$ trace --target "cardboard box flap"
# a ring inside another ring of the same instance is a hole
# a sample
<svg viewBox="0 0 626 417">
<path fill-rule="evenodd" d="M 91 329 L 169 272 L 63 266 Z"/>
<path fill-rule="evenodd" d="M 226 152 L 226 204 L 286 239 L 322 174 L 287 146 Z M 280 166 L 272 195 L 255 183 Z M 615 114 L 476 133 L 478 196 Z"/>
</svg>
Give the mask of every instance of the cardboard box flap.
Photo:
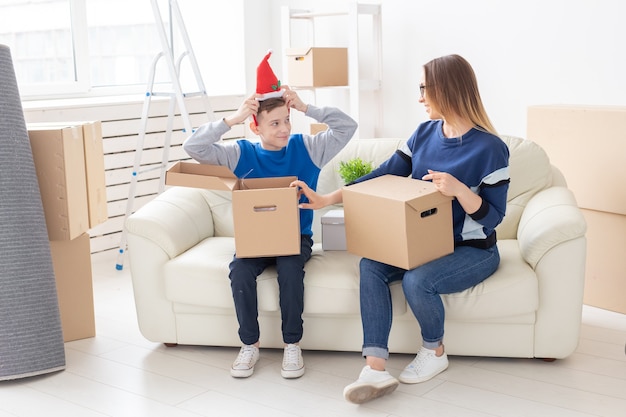
<svg viewBox="0 0 626 417">
<path fill-rule="evenodd" d="M 450 200 L 452 199 L 438 192 L 432 182 L 413 179 L 408 177 L 400 177 L 388 174 L 356 184 L 350 186 L 350 190 L 354 190 L 358 191 L 362 187 L 370 195 L 394 201 L 402 201 L 412 205 L 416 210 L 432 203 L 436 204 Z"/>
<path fill-rule="evenodd" d="M 166 177 L 166 185 L 182 186 L 211 189 L 225 191 L 231 191 L 237 188 L 238 180 L 234 173 L 224 166 L 200 164 L 196 163 L 180 161 L 167 170 Z"/>
<path fill-rule="evenodd" d="M 235 190 L 242 190 L 240 191 L 257 189 L 278 188 L 288 188 L 292 182 L 298 178 L 295 176 L 291 176 L 289 177 L 278 177 L 256 178 L 247 178 L 239 179 Z"/>
<path fill-rule="evenodd" d="M 286 50 L 286 54 L 288 57 L 292 57 L 296 58 L 303 57 L 307 55 L 308 55 L 312 48 L 310 47 L 300 47 L 296 48 L 287 48 Z"/>
</svg>

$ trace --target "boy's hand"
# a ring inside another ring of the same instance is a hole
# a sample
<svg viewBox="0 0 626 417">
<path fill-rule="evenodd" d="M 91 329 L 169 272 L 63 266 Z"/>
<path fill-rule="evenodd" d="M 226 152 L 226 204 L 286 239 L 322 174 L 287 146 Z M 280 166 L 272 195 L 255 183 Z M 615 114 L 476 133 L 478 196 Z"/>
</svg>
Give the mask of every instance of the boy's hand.
<svg viewBox="0 0 626 417">
<path fill-rule="evenodd" d="M 224 119 L 228 126 L 231 127 L 236 124 L 243 122 L 248 118 L 252 116 L 257 114 L 259 106 L 259 101 L 256 99 L 262 95 L 255 93 L 250 96 L 243 102 L 235 113 L 225 118 Z"/>
<path fill-rule="evenodd" d="M 288 108 L 293 108 L 303 113 L 307 112 L 308 105 L 303 102 L 295 91 L 290 89 L 288 86 L 283 86 L 284 91 L 283 97 L 285 100 Z"/>
</svg>

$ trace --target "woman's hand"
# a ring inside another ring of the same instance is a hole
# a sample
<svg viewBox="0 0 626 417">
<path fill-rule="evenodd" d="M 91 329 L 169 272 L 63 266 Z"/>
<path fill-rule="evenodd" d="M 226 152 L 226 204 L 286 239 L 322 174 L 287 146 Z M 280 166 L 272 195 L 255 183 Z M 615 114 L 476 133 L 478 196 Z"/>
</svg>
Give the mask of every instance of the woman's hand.
<svg viewBox="0 0 626 417">
<path fill-rule="evenodd" d="M 437 190 L 441 192 L 443 195 L 456 198 L 459 203 L 467 213 L 471 214 L 477 211 L 480 207 L 482 203 L 482 198 L 470 190 L 467 186 L 452 175 L 448 173 L 428 170 L 428 174 L 424 175 L 421 179 L 426 181 L 431 180 Z"/>
<path fill-rule="evenodd" d="M 309 201 L 308 203 L 302 203 L 298 205 L 299 208 L 304 209 L 319 209 L 333 204 L 340 203 L 342 199 L 341 189 L 329 194 L 321 195 L 314 191 L 304 182 L 300 180 L 295 180 L 289 186 L 298 188 L 298 197 L 299 199 L 303 193 Z"/>
<path fill-rule="evenodd" d="M 423 176 L 422 180 L 426 181 L 431 180 L 435 186 L 438 191 L 447 196 L 451 197 L 455 197 L 467 188 L 466 186 L 452 175 L 448 173 L 428 170 L 428 174 Z"/>
</svg>

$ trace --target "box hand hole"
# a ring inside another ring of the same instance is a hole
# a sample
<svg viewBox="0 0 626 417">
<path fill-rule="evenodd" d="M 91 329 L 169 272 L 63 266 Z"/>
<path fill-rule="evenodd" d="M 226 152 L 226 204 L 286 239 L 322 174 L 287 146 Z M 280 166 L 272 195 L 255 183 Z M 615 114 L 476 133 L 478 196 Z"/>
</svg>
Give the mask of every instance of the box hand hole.
<svg viewBox="0 0 626 417">
<path fill-rule="evenodd" d="M 423 218 L 431 216 L 437 213 L 437 208 L 431 208 L 420 213 L 421 218 Z"/>
<path fill-rule="evenodd" d="M 265 206 L 254 206 L 253 209 L 254 212 L 262 212 L 275 211 L 277 210 L 277 206 L 275 205 L 267 205 Z"/>
</svg>

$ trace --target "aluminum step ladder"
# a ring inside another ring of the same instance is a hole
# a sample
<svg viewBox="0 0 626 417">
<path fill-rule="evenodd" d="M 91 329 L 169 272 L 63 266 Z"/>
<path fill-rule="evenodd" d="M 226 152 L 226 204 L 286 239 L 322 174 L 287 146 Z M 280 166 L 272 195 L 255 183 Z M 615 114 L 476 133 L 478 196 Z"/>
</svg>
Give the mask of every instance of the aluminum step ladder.
<svg viewBox="0 0 626 417">
<path fill-rule="evenodd" d="M 185 98 L 200 97 L 209 121 L 215 120 L 215 116 L 211 108 L 210 103 L 178 4 L 177 0 L 168 0 L 170 39 L 167 35 L 164 21 L 157 0 L 151 0 L 154 17 L 161 44 L 163 50 L 152 60 L 144 101 L 134 163 L 132 172 L 124 221 L 132 214 L 137 184 L 140 175 L 160 168 L 160 179 L 158 193 L 163 192 L 165 185 L 165 174 L 168 166 L 175 111 L 177 104 L 184 127 L 183 132 L 194 132 L 185 103 Z M 169 97 L 168 117 L 161 164 L 140 171 L 149 114 L 152 97 L 163 96 Z M 184 92 L 181 86 L 180 77 L 180 71 L 182 62 L 187 57 L 189 61 L 197 84 L 197 91 Z M 157 65 L 161 59 L 165 60 L 170 77 L 171 91 L 154 91 L 155 78 Z M 123 224 L 116 266 L 116 270 L 122 270 L 127 244 L 127 231 Z M 176 29 L 183 42 L 184 51 L 174 60 L 174 37 Z"/>
</svg>

